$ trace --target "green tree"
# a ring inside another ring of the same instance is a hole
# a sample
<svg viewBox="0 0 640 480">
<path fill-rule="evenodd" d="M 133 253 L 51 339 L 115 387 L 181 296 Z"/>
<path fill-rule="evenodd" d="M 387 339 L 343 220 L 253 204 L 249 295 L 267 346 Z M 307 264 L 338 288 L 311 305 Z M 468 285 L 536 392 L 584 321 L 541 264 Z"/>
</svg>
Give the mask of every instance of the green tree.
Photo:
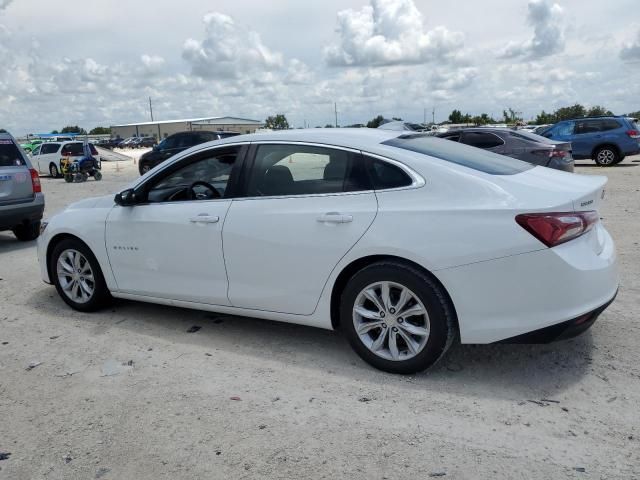
<svg viewBox="0 0 640 480">
<path fill-rule="evenodd" d="M 556 122 L 569 119 L 578 118 L 584 117 L 587 113 L 585 107 L 579 104 L 574 105 L 569 107 L 563 107 L 557 110 L 554 115 Z"/>
<path fill-rule="evenodd" d="M 485 125 L 493 123 L 496 121 L 492 118 L 486 113 L 481 113 L 483 114 L 472 117 L 470 122 L 468 123 L 472 123 L 476 125 Z"/>
<path fill-rule="evenodd" d="M 461 111 L 460 110 L 456 110 L 454 109 L 450 115 L 448 116 L 450 122 L 454 124 L 464 123 L 464 117 Z"/>
<path fill-rule="evenodd" d="M 595 105 L 588 110 L 586 114 L 588 116 L 598 116 L 613 115 L 613 113 L 609 110 L 604 107 L 597 105 Z"/>
<path fill-rule="evenodd" d="M 334 125 L 328 123 L 328 124 L 325 125 L 324 128 L 334 128 Z"/>
<path fill-rule="evenodd" d="M 640 118 L 640 111 L 635 111 L 637 112 L 631 112 L 625 115 L 625 116 L 635 118 Z"/>
<path fill-rule="evenodd" d="M 6 130 L 2 128 L 0 128 L 0 133 L 8 133 L 7 130 Z"/>
<path fill-rule="evenodd" d="M 384 118 L 382 115 L 378 115 L 366 124 L 367 128 L 377 128 L 381 125 L 384 120 Z"/>
<path fill-rule="evenodd" d="M 86 135 L 88 133 L 84 129 L 76 125 L 77 126 L 72 126 L 68 125 L 61 129 L 60 132 L 61 134 L 70 133 L 77 133 L 82 135 Z"/>
<path fill-rule="evenodd" d="M 290 129 L 289 124 L 284 114 L 278 114 L 274 116 L 269 116 L 265 121 L 265 127 L 275 130 L 281 130 Z"/>
<path fill-rule="evenodd" d="M 96 127 L 92 129 L 91 129 L 89 133 L 91 135 L 101 135 L 110 134 L 112 130 L 108 127 Z"/>
<path fill-rule="evenodd" d="M 508 110 L 503 110 L 503 122 L 511 124 L 515 123 L 522 122 L 522 117 L 521 119 L 518 115 L 519 112 L 514 111 L 513 109 L 509 107 Z"/>
<path fill-rule="evenodd" d="M 539 125 L 550 124 L 556 123 L 556 118 L 555 114 L 549 113 L 548 113 L 543 110 L 540 114 L 537 115 L 535 120 L 535 124 Z"/>
<path fill-rule="evenodd" d="M 57 134 L 61 133 L 57 130 L 53 130 L 52 132 L 51 130 L 51 134 Z"/>
</svg>

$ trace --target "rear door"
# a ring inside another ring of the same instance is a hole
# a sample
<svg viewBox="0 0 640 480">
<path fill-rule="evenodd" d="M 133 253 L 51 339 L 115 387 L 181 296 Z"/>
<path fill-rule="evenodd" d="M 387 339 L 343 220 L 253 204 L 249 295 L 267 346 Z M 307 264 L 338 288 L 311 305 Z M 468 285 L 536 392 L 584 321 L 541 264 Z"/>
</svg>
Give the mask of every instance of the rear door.
<svg viewBox="0 0 640 480">
<path fill-rule="evenodd" d="M 19 203 L 33 199 L 33 192 L 30 174 L 24 158 L 19 148 L 9 139 L 0 139 L 0 205 L 9 205 L 13 203 Z"/>
<path fill-rule="evenodd" d="M 333 268 L 364 234 L 372 223 L 377 211 L 377 199 L 371 187 L 359 152 L 330 147 L 293 144 L 273 144 L 265 143 L 252 147 L 253 161 L 247 170 L 243 189 L 246 198 L 233 199 L 223 230 L 224 252 L 229 284 L 229 300 L 233 306 L 251 309 L 306 315 L 313 314 L 323 288 Z"/>
</svg>

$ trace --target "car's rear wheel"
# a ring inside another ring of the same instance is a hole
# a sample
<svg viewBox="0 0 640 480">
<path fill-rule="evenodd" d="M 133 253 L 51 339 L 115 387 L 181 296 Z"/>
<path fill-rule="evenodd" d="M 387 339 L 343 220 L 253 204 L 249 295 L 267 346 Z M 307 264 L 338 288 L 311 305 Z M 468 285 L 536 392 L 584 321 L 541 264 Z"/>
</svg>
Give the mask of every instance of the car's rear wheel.
<svg viewBox="0 0 640 480">
<path fill-rule="evenodd" d="M 349 281 L 341 297 L 340 322 L 351 345 L 361 358 L 376 368 L 393 373 L 414 373 L 427 369 L 440 359 L 449 347 L 455 335 L 454 321 L 455 313 L 441 287 L 424 272 L 409 266 L 393 262 L 385 262 L 371 265 L 358 272 Z"/>
<path fill-rule="evenodd" d="M 597 165 L 604 166 L 609 166 L 614 165 L 619 162 L 620 156 L 616 149 L 612 147 L 608 146 L 604 146 L 599 148 L 595 153 L 594 159 Z"/>
<path fill-rule="evenodd" d="M 56 178 L 57 178 L 60 176 L 58 167 L 53 163 L 51 163 L 49 167 L 49 172 L 51 177 Z"/>
<path fill-rule="evenodd" d="M 53 282 L 60 296 L 68 305 L 77 310 L 87 312 L 97 310 L 107 305 L 112 299 L 103 276 L 99 263 L 88 247 L 82 242 L 76 239 L 67 238 L 55 245 L 50 258 L 50 271 Z"/>
<path fill-rule="evenodd" d="M 31 241 L 36 239 L 40 235 L 41 221 L 36 221 L 26 224 L 22 224 L 15 227 L 12 230 L 17 239 L 21 241 Z"/>
</svg>

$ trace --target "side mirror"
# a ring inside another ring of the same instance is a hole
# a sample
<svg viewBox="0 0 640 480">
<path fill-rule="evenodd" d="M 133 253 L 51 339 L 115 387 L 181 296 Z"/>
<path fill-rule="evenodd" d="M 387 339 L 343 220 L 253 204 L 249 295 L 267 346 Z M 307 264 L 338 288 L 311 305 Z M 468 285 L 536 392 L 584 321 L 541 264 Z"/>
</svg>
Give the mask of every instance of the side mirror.
<svg viewBox="0 0 640 480">
<path fill-rule="evenodd" d="M 135 193 L 134 189 L 128 189 L 116 194 L 114 198 L 115 203 L 120 206 L 132 206 L 136 204 L 138 200 Z"/>
</svg>

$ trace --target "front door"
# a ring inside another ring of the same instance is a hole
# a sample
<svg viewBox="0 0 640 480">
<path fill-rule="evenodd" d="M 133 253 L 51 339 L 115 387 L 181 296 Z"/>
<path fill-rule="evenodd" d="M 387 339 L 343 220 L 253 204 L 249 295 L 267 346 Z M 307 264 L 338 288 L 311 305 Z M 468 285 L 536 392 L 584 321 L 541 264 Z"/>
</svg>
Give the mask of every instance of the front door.
<svg viewBox="0 0 640 480">
<path fill-rule="evenodd" d="M 370 186 L 360 154 L 333 148 L 284 144 L 264 144 L 257 147 L 254 160 L 245 185 L 245 197 L 234 200 L 228 213 L 223 232 L 225 257 L 229 282 L 229 299 L 233 306 L 260 310 L 309 315 L 315 310 L 323 288 L 333 268 L 363 235 L 372 223 L 377 211 L 377 199 Z"/>
<path fill-rule="evenodd" d="M 222 230 L 231 202 L 227 187 L 235 169 L 240 147 L 219 147 L 192 155 L 150 178 L 137 191 L 141 197 L 141 203 L 134 206 L 115 206 L 108 217 L 106 227 L 106 243 L 110 264 L 120 292 L 163 298 L 228 306 L 227 291 L 227 279 L 222 248 Z"/>
</svg>

